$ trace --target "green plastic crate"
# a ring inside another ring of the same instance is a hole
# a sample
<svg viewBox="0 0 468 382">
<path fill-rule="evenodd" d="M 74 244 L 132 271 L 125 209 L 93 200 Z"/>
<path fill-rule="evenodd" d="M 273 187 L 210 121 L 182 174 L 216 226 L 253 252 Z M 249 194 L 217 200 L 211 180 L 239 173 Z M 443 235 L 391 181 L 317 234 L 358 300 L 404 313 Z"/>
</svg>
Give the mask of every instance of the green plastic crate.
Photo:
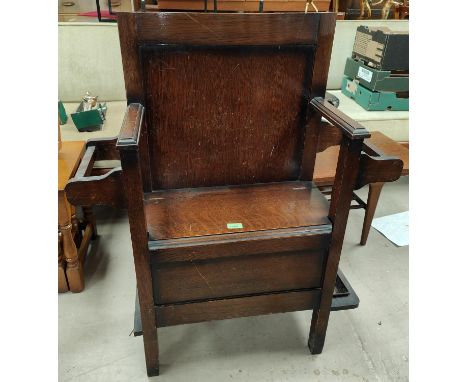
<svg viewBox="0 0 468 382">
<path fill-rule="evenodd" d="M 366 110 L 371 111 L 383 111 L 387 110 L 400 111 L 409 111 L 409 98 L 399 98 L 395 92 L 375 92 L 367 89 L 363 86 L 349 78 L 344 77 L 342 81 L 341 91 L 345 95 L 353 99 Z"/>
<path fill-rule="evenodd" d="M 362 61 L 348 58 L 345 66 L 344 75 L 349 78 L 357 81 L 361 85 L 372 91 L 381 91 L 392 92 L 409 91 L 409 74 L 397 74 L 384 70 L 378 70 L 365 65 Z"/>
</svg>

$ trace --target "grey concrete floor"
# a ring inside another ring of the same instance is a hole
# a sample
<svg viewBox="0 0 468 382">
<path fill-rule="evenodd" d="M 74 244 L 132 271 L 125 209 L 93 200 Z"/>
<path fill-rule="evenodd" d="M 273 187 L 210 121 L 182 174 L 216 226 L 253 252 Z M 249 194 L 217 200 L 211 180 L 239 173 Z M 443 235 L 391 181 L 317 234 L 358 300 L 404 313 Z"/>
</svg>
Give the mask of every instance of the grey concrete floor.
<svg viewBox="0 0 468 382">
<path fill-rule="evenodd" d="M 397 247 L 372 228 L 367 245 L 363 247 L 358 244 L 363 220 L 363 210 L 353 210 L 350 214 L 340 266 L 362 301 L 358 309 L 331 313 L 323 354 L 311 356 L 306 345 L 312 311 L 269 315 L 171 327 L 159 329 L 161 375 L 151 379 L 157 381 L 398 381 L 408 381 L 408 247 Z M 135 290 L 136 285 L 127 217 L 125 213 L 105 208 L 97 209 L 99 238 L 92 246 L 85 266 L 86 289 L 80 294 L 67 293 L 59 295 L 59 381 L 147 381 L 142 337 L 132 337 Z M 408 178 L 403 178 L 384 187 L 376 213 L 377 217 L 408 210 Z M 366 187 L 359 194 L 366 195 Z"/>
</svg>

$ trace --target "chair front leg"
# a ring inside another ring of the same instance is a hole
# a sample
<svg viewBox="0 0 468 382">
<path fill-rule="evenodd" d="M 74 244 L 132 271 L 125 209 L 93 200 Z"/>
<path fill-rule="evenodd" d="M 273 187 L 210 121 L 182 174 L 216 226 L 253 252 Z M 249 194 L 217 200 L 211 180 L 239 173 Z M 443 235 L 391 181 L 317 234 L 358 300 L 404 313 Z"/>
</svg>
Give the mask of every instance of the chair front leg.
<svg viewBox="0 0 468 382">
<path fill-rule="evenodd" d="M 353 192 L 359 169 L 359 163 L 363 140 L 361 139 L 353 139 L 343 136 L 343 140 L 341 144 L 332 196 L 330 205 L 329 218 L 333 223 L 333 227 L 328 254 L 325 267 L 320 304 L 313 312 L 308 344 L 311 354 L 317 354 L 321 353 L 323 348 L 326 334 L 340 258 Z"/>
</svg>

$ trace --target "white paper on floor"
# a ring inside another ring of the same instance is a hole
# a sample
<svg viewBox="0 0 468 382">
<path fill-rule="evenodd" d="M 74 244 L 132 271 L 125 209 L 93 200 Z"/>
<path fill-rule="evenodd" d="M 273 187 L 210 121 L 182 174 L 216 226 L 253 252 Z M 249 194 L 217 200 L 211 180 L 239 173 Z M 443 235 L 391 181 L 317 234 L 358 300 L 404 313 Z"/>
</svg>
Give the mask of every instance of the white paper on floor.
<svg viewBox="0 0 468 382">
<path fill-rule="evenodd" d="M 372 227 L 377 230 L 385 236 L 397 246 L 404 246 L 409 245 L 409 211 L 373 219 L 372 223 Z"/>
</svg>

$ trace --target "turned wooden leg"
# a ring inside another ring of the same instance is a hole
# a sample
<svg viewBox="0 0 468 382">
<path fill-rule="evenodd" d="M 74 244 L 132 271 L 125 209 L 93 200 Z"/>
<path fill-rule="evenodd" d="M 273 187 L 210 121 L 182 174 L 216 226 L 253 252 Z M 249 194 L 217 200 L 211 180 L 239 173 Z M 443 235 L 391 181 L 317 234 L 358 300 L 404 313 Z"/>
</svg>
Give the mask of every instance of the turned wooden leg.
<svg viewBox="0 0 468 382">
<path fill-rule="evenodd" d="M 371 225 L 375 212 L 380 195 L 382 189 L 385 183 L 380 182 L 378 183 L 373 183 L 369 184 L 369 189 L 367 202 L 367 206 L 365 210 L 365 215 L 362 232 L 360 244 L 365 245 L 368 237 Z"/>
<path fill-rule="evenodd" d="M 92 239 L 94 239 L 98 236 L 96 222 L 92 209 L 92 206 L 82 206 L 83 213 L 86 224 L 91 224 L 92 230 Z"/>
<path fill-rule="evenodd" d="M 59 231 L 58 240 L 58 292 L 61 293 L 67 292 L 69 290 L 65 272 L 65 263 L 63 259 L 63 254 L 61 240 L 61 234 Z"/>
<path fill-rule="evenodd" d="M 78 257 L 77 249 L 73 238 L 70 208 L 64 192 L 59 190 L 58 203 L 58 212 L 59 228 L 62 235 L 63 249 L 63 255 L 67 264 L 66 270 L 66 274 L 70 291 L 75 292 L 81 292 L 84 288 L 84 277 L 82 267 Z"/>
<path fill-rule="evenodd" d="M 76 210 L 74 206 L 69 204 L 70 211 L 71 215 L 72 231 L 72 233 L 75 243 L 76 246 L 79 247 L 81 243 L 82 239 L 82 234 L 79 223 L 78 219 L 76 216 Z"/>
</svg>

